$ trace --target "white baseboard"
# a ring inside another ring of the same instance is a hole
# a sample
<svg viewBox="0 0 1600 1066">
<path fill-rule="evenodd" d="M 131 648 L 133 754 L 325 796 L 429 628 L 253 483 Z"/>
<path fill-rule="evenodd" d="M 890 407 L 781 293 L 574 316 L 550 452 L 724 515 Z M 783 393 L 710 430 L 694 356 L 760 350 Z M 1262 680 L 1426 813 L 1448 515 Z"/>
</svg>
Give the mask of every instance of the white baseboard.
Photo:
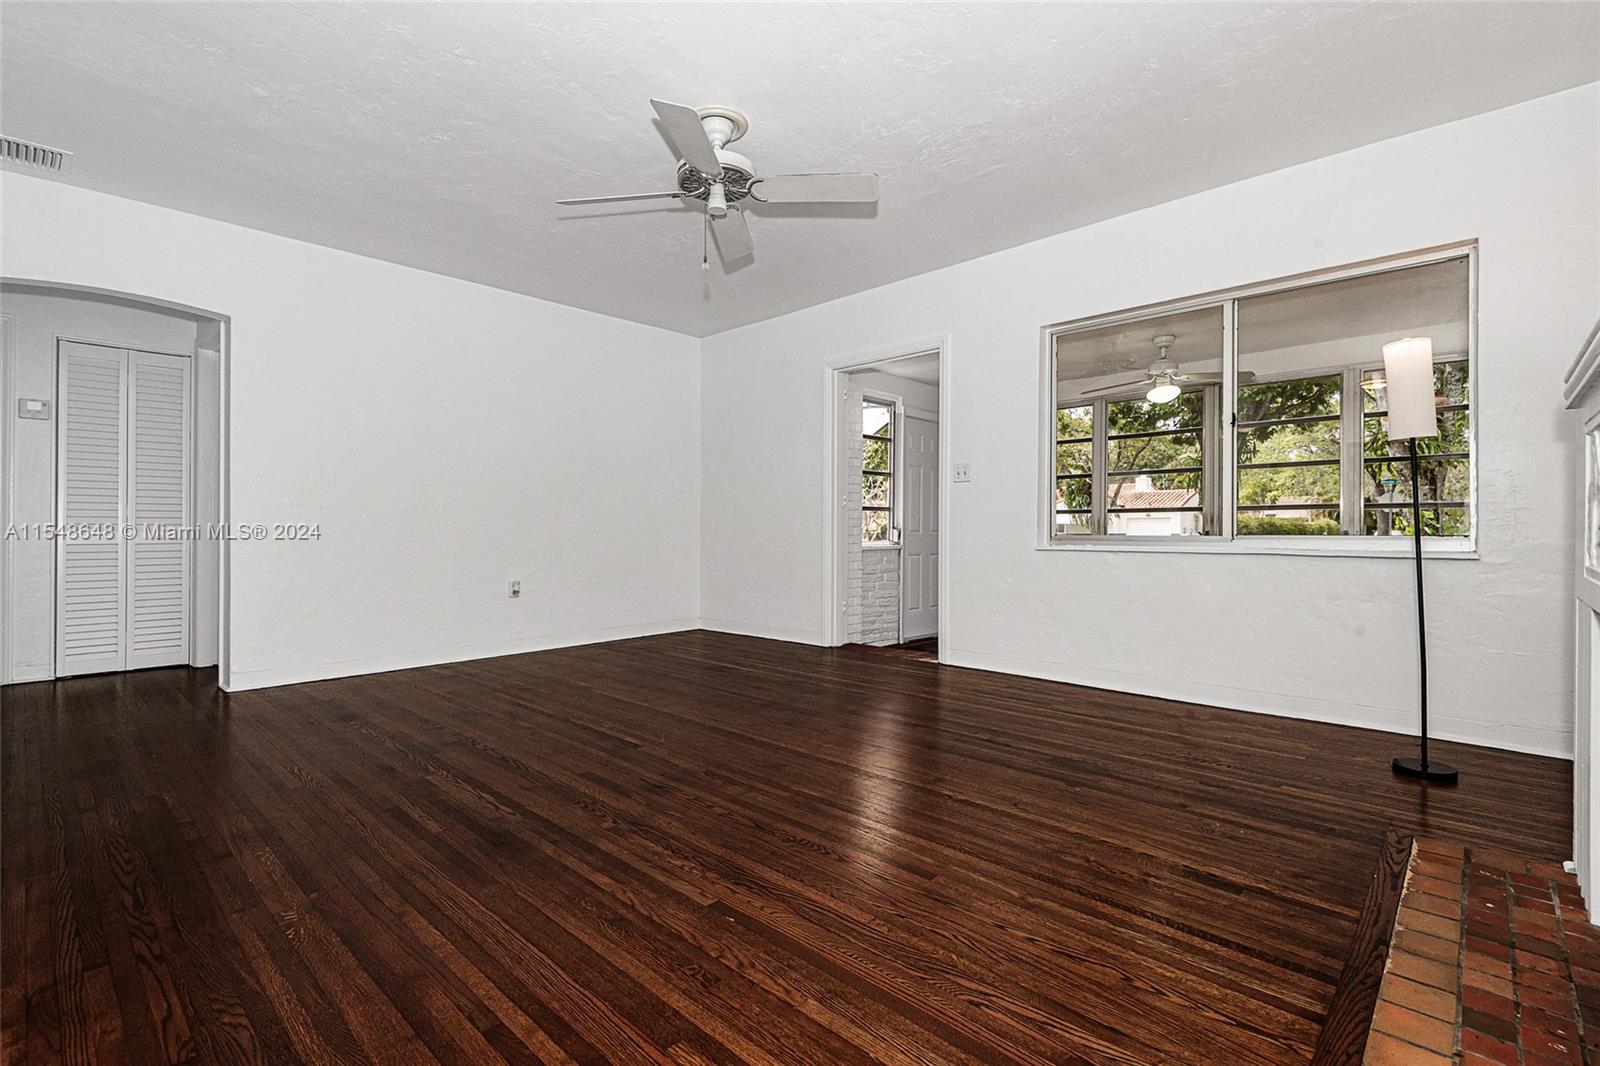
<svg viewBox="0 0 1600 1066">
<path fill-rule="evenodd" d="M 818 631 L 779 627 L 715 618 L 701 618 L 697 627 L 709 631 L 818 646 L 823 645 Z"/>
<path fill-rule="evenodd" d="M 1054 661 L 1004 656 L 940 647 L 940 659 L 943 664 L 1080 685 L 1174 701 L 1275 716 L 1376 730 L 1403 736 L 1412 735 L 1412 729 L 1396 725 L 1383 708 L 1361 707 L 1311 696 L 1293 696 L 1202 684 L 1179 690 L 1119 673 L 1100 674 L 1076 670 Z M 1573 758 L 1572 735 L 1555 731 L 1454 720 L 1436 715 L 1431 716 L 1431 738 L 1569 760 Z"/>
<path fill-rule="evenodd" d="M 53 668 L 47 664 L 40 666 L 19 666 L 13 669 L 12 674 L 4 683 L 9 684 L 21 684 L 42 681 L 54 680 L 55 676 Z"/>
<path fill-rule="evenodd" d="M 1371 729 L 1408 737 L 1412 730 L 1397 726 L 1383 708 L 1369 708 L 1302 695 L 1294 696 L 1201 684 L 1180 690 L 1120 674 L 1078 671 L 1056 662 L 940 647 L 940 661 L 946 665 L 997 672 L 1226 709 Z M 235 669 L 228 690 L 233 692 L 496 657 L 698 629 L 820 647 L 818 632 L 715 618 L 679 619 L 509 642 L 315 664 L 292 668 Z M 1571 760 L 1572 735 L 1555 731 L 1458 720 L 1435 716 L 1431 735 L 1437 739 Z M 38 677 L 17 677 L 14 683 L 52 679 L 48 671 Z"/>
<path fill-rule="evenodd" d="M 273 667 L 244 670 L 234 667 L 227 690 L 233 692 L 452 663 L 699 629 L 696 619 L 675 619 L 667 621 L 556 635 L 502 643 L 478 645 L 316 664 L 285 669 Z"/>
</svg>

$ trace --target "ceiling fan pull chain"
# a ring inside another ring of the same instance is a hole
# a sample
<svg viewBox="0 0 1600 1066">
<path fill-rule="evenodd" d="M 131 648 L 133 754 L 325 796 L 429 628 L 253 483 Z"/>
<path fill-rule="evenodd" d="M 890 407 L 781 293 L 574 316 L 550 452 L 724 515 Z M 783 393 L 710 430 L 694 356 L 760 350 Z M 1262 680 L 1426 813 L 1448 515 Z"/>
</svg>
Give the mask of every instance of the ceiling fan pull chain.
<svg viewBox="0 0 1600 1066">
<path fill-rule="evenodd" d="M 709 272 L 709 236 L 710 220 L 709 213 L 703 217 L 703 251 L 701 268 L 703 272 Z"/>
</svg>

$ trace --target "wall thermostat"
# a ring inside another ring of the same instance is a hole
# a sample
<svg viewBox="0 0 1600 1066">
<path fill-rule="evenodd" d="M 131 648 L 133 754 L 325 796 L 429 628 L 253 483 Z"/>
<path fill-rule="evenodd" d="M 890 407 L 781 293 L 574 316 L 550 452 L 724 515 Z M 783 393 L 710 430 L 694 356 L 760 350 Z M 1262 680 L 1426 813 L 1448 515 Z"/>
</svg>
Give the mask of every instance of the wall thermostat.
<svg viewBox="0 0 1600 1066">
<path fill-rule="evenodd" d="M 41 399 L 19 398 L 18 403 L 18 417 L 23 419 L 46 420 L 50 419 L 50 401 Z"/>
</svg>

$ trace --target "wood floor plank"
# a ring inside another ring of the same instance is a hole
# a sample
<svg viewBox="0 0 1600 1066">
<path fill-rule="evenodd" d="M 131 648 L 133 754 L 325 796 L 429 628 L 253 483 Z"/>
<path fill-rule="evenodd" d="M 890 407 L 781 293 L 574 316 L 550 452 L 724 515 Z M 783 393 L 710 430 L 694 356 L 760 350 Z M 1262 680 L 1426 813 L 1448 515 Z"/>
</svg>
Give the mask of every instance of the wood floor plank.
<svg viewBox="0 0 1600 1066">
<path fill-rule="evenodd" d="M 907 1062 L 1275 1065 L 1309 1060 L 1387 833 L 1426 834 L 1558 861 L 1570 850 L 1570 763 L 1440 743 L 1463 777 L 1455 790 L 1394 778 L 1387 765 L 1405 738 L 958 669 L 863 649 L 828 649 L 696 632 L 228 695 L 207 671 L 159 670 L 6 688 L 1 695 L 0 1034 L 4 1062 L 653 1063 Z"/>
</svg>

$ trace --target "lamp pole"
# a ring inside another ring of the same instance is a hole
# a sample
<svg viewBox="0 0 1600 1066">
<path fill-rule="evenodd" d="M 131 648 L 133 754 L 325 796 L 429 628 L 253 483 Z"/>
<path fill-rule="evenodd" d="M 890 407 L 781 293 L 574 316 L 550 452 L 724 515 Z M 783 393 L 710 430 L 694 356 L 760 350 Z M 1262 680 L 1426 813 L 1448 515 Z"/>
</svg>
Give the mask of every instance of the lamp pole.
<svg viewBox="0 0 1600 1066">
<path fill-rule="evenodd" d="M 1413 532 L 1419 661 L 1420 695 L 1420 737 L 1418 758 L 1398 757 L 1391 762 L 1394 772 L 1406 776 L 1444 783 L 1454 783 L 1458 778 L 1458 771 L 1454 766 L 1428 759 L 1428 697 L 1427 652 L 1423 566 L 1423 536 L 1421 522 L 1420 479 L 1416 437 L 1411 435 L 1408 439 L 1411 470 Z M 1428 375 L 1432 377 L 1430 350 Z"/>
</svg>

